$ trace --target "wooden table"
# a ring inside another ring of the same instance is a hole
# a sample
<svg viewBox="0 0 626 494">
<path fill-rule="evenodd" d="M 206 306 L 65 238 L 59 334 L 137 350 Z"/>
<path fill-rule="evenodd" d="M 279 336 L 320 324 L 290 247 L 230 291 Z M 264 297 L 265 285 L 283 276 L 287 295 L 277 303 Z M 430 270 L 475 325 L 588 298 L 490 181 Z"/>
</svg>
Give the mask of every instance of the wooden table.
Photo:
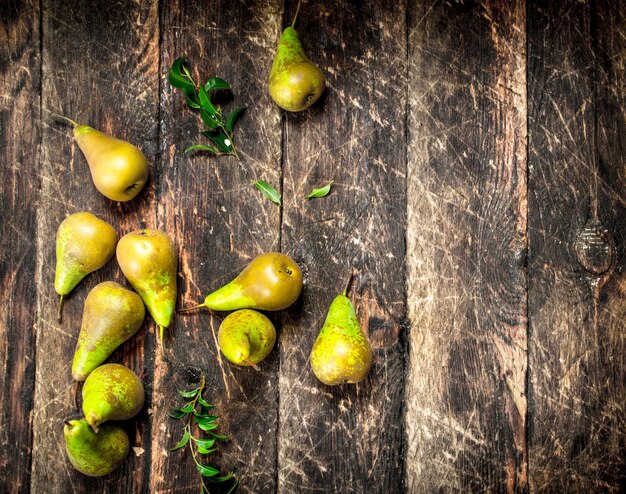
<svg viewBox="0 0 626 494">
<path fill-rule="evenodd" d="M 6 0 L 0 5 L 1 264 L 0 371 L 0 493 L 199 492 L 199 477 L 187 452 L 167 453 L 181 434 L 181 425 L 167 417 L 181 390 L 205 375 L 229 442 L 212 461 L 224 469 L 235 468 L 245 493 L 618 492 L 626 483 L 626 4 L 623 0 L 555 1 L 441 1 L 303 2 L 296 26 L 306 50 L 327 76 L 326 96 L 309 111 L 287 115 L 272 103 L 265 86 L 279 34 L 294 16 L 296 1 L 154 1 Z M 204 312 L 177 318 L 163 354 L 157 347 L 152 319 L 111 358 L 135 369 L 145 384 L 148 400 L 140 416 L 126 424 L 133 446 L 144 449 L 111 475 L 97 480 L 80 475 L 67 461 L 62 440 L 63 421 L 80 416 L 72 407 L 70 366 L 86 294 L 103 279 L 126 283 L 115 261 L 83 281 L 66 301 L 64 323 L 56 322 L 57 298 L 53 290 L 55 233 L 64 216 L 84 210 L 100 215 L 122 234 L 138 228 L 163 228 L 179 245 L 179 307 L 197 301 L 232 277 L 258 253 L 280 250 L 293 256 L 305 268 L 306 286 L 298 304 L 271 317 L 279 329 L 279 344 L 258 372 L 228 364 L 216 348 L 216 332 L 223 314 Z M 373 369 L 364 385 L 332 387 L 321 385 L 309 370 L 308 354 L 330 304 L 355 268 L 351 297 L 376 354 Z M 59 112 L 139 145 L 150 160 L 151 181 L 131 203 L 115 204 L 95 191 L 83 155 L 51 112 Z M 183 154 L 185 148 L 199 140 L 200 120 L 167 81 L 168 66 L 184 55 L 198 80 L 217 75 L 232 83 L 233 94 L 224 107 L 249 106 L 235 131 L 242 159 Z M 251 185 L 262 178 L 281 190 L 283 207 L 274 206 Z M 307 202 L 304 194 L 334 179 L 330 196 Z"/>
</svg>

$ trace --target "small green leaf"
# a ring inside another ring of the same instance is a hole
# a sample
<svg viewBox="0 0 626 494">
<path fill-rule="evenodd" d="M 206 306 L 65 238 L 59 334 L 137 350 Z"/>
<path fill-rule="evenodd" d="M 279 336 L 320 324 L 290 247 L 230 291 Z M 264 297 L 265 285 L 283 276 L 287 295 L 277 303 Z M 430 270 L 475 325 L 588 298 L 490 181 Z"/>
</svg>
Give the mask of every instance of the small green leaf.
<svg viewBox="0 0 626 494">
<path fill-rule="evenodd" d="M 202 406 L 207 408 L 208 409 L 214 408 L 214 406 L 205 401 L 202 397 L 203 396 L 199 396 L 198 399 L 198 401 Z"/>
<path fill-rule="evenodd" d="M 219 124 L 215 117 L 205 110 L 205 108 L 201 108 L 200 113 L 201 118 L 207 127 L 212 130 L 217 128 Z"/>
<path fill-rule="evenodd" d="M 213 477 L 218 474 L 219 474 L 219 470 L 216 469 L 212 467 L 199 464 L 197 464 L 197 468 L 199 473 L 203 476 L 208 477 Z"/>
<path fill-rule="evenodd" d="M 186 413 L 192 412 L 194 409 L 194 405 L 193 401 L 188 403 L 180 410 Z"/>
<path fill-rule="evenodd" d="M 225 80 L 218 77 L 214 77 L 210 79 L 209 79 L 205 85 L 205 90 L 208 91 L 216 89 L 230 89 L 230 85 Z"/>
<path fill-rule="evenodd" d="M 211 432 L 213 431 L 208 431 L 208 435 L 209 434 L 215 438 L 218 439 L 223 440 L 227 440 L 229 439 L 228 436 L 221 435 Z"/>
<path fill-rule="evenodd" d="M 196 389 L 189 391 L 180 391 L 179 389 L 179 395 L 185 398 L 194 398 L 197 394 L 199 390 L 199 388 L 196 388 Z"/>
<path fill-rule="evenodd" d="M 209 439 L 193 438 L 193 439 L 198 446 L 203 448 L 206 449 L 212 448 L 214 446 L 216 439 Z"/>
<path fill-rule="evenodd" d="M 217 428 L 219 424 L 203 421 L 197 421 L 198 425 L 199 428 L 204 431 L 210 431 Z"/>
<path fill-rule="evenodd" d="M 230 113 L 227 119 L 226 127 L 228 131 L 228 132 L 232 133 L 233 131 L 234 126 L 235 122 L 240 115 L 245 109 L 246 111 L 246 107 L 240 107 Z"/>
<path fill-rule="evenodd" d="M 307 195 L 307 199 L 316 198 L 321 198 L 326 196 L 330 192 L 332 184 L 335 182 L 331 180 L 327 185 L 321 188 L 314 188 L 311 193 Z"/>
<path fill-rule="evenodd" d="M 179 419 L 186 415 L 186 413 L 180 409 L 176 408 L 174 408 L 169 414 L 170 417 L 174 419 Z"/>
<path fill-rule="evenodd" d="M 217 110 L 211 101 L 209 96 L 205 88 L 201 86 L 198 93 L 200 103 L 203 109 L 211 115 L 215 116 L 218 113 Z"/>
<path fill-rule="evenodd" d="M 228 137 L 221 131 L 216 132 L 214 131 L 205 131 L 201 133 L 201 134 L 207 137 L 224 153 L 231 153 L 232 149 L 232 143 Z"/>
<path fill-rule="evenodd" d="M 198 453 L 206 455 L 207 454 L 209 454 L 217 450 L 217 448 L 206 449 L 204 448 L 198 447 L 197 449 Z"/>
<path fill-rule="evenodd" d="M 186 148 L 184 152 L 187 153 L 193 151 L 207 151 L 215 153 L 213 154 L 217 154 L 220 152 L 215 148 L 210 146 L 200 145 L 193 145 Z"/>
<path fill-rule="evenodd" d="M 257 180 L 254 184 L 266 197 L 276 204 L 280 206 L 281 204 L 280 196 L 279 195 L 275 188 L 270 185 L 266 182 L 262 180 Z"/>
<path fill-rule="evenodd" d="M 177 88 L 182 89 L 186 87 L 196 88 L 187 69 L 184 64 L 186 60 L 182 57 L 175 60 L 172 65 L 168 73 L 168 80 L 173 87 Z"/>
<path fill-rule="evenodd" d="M 187 444 L 189 440 L 190 436 L 189 429 L 185 427 L 183 438 L 169 451 L 175 451 L 181 448 Z"/>
<path fill-rule="evenodd" d="M 224 482 L 229 480 L 234 477 L 232 476 L 234 475 L 233 472 L 230 472 L 230 473 L 224 476 L 218 477 L 211 479 L 211 482 Z M 232 492 L 232 489 L 231 491 L 228 492 Z"/>
<path fill-rule="evenodd" d="M 196 418 L 196 420 L 200 419 L 209 422 L 213 422 L 219 418 L 216 416 L 211 415 L 194 411 L 194 414 Z"/>
<path fill-rule="evenodd" d="M 186 101 L 189 106 L 195 109 L 201 108 L 197 92 L 196 93 L 195 87 L 184 87 L 182 89 L 185 95 Z"/>
</svg>

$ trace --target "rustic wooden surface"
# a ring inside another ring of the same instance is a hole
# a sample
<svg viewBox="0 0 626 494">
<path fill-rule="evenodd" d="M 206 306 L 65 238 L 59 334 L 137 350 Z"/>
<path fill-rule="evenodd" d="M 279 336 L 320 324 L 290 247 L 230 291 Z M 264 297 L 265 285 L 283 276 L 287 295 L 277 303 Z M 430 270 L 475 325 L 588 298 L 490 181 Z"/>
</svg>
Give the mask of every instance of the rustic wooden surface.
<svg viewBox="0 0 626 494">
<path fill-rule="evenodd" d="M 166 414 L 177 402 L 176 390 L 192 384 L 204 373 L 230 441 L 213 460 L 225 469 L 235 468 L 245 493 L 622 492 L 626 482 L 626 4 L 623 0 L 505 1 L 439 1 L 303 2 L 296 26 L 308 54 L 327 75 L 327 92 L 311 110 L 298 114 L 282 113 L 267 95 L 266 82 L 278 37 L 295 13 L 297 1 L 148 1 L 15 0 L 0 2 L 0 248 L 3 312 L 0 318 L 0 493 L 199 492 L 199 477 L 186 453 L 169 453 L 181 430 Z M 104 279 L 125 282 L 115 261 L 85 279 L 67 299 L 63 323 L 56 321 L 57 298 L 53 289 L 55 232 L 65 215 L 90 210 L 115 225 L 120 235 L 141 227 L 164 228 L 179 247 L 179 307 L 192 304 L 229 279 L 258 253 L 279 249 L 301 262 L 306 280 L 302 298 L 291 309 L 271 315 L 279 332 L 278 346 L 257 372 L 230 365 L 216 349 L 216 333 L 223 315 L 201 312 L 176 317 L 165 353 L 157 346 L 152 319 L 110 358 L 133 368 L 145 383 L 147 398 L 142 414 L 124 425 L 140 455 L 132 454 L 119 470 L 99 480 L 80 475 L 65 459 L 62 421 L 79 416 L 72 406 L 70 366 L 86 293 Z M 341 291 L 354 268 L 350 293 L 376 356 L 370 377 L 359 386 L 326 387 L 314 379 L 306 360 L 332 298 Z M 235 133 L 242 160 L 183 154 L 184 148 L 196 140 L 200 122 L 166 80 L 167 68 L 178 55 L 187 57 L 197 78 L 218 75 L 233 83 L 233 95 L 224 105 L 248 105 Z M 114 204 L 93 189 L 85 160 L 66 127 L 52 118 L 51 111 L 64 114 L 138 144 L 151 162 L 151 179 L 143 192 L 129 204 Z M 273 205 L 250 184 L 261 177 L 282 192 L 283 208 Z M 336 184 L 327 198 L 306 202 L 305 192 L 332 179 Z"/>
</svg>

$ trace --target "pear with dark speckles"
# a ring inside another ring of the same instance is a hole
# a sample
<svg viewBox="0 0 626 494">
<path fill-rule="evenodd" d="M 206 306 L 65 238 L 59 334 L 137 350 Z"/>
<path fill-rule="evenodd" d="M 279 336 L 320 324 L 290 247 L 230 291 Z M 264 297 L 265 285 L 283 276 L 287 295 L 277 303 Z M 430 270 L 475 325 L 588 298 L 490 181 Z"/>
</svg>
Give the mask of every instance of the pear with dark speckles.
<svg viewBox="0 0 626 494">
<path fill-rule="evenodd" d="M 177 277 L 178 261 L 176 247 L 172 240 L 165 232 L 158 230 L 141 229 L 127 234 L 120 239 L 117 247 L 116 254 L 119 265 L 125 276 L 143 300 L 148 310 L 158 327 L 160 341 L 162 341 L 164 328 L 169 327 L 174 313 L 177 296 Z"/>
<path fill-rule="evenodd" d="M 83 386 L 82 392 L 83 404 L 82 408 L 86 420 L 96 432 L 100 424 L 110 420 L 124 420 L 129 419 L 137 415 L 143 406 L 145 397 L 143 384 L 136 374 L 124 365 L 111 363 L 100 366 L 90 373 Z"/>
<path fill-rule="evenodd" d="M 310 355 L 310 360 L 313 372 L 320 381 L 328 385 L 335 385 L 345 383 L 357 383 L 365 379 L 369 372 L 373 358 L 373 354 L 369 341 L 361 329 L 352 303 L 345 293 L 335 298 L 330 307 L 324 324 L 315 342 Z"/>
<path fill-rule="evenodd" d="M 96 434 L 84 419 L 65 421 L 64 436 L 68 457 L 73 466 L 82 473 L 89 476 L 97 477 L 107 475 L 119 467 L 127 456 L 129 449 L 129 439 L 125 431 L 118 425 L 104 424 Z"/>
<path fill-rule="evenodd" d="M 78 381 L 84 381 L 91 372 L 100 365 L 123 343 L 134 335 L 142 325 L 145 315 L 145 309 L 141 297 L 136 293 L 125 288 L 113 281 L 107 281 L 97 285 L 90 291 L 85 300 L 83 312 L 82 325 L 73 359 L 72 372 L 73 378 Z"/>
</svg>

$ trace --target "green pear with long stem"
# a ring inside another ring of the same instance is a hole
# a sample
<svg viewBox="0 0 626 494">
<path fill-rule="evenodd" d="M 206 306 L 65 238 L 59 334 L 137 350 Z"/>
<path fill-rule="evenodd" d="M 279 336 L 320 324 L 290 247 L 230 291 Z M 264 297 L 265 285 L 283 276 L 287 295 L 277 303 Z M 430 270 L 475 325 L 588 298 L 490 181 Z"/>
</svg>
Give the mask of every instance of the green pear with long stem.
<svg viewBox="0 0 626 494">
<path fill-rule="evenodd" d="M 70 461 L 77 470 L 86 475 L 96 477 L 107 475 L 120 466 L 128 455 L 130 443 L 128 436 L 122 428 L 116 425 L 106 424 L 100 427 L 98 433 L 94 432 L 85 419 L 65 421 L 64 434 L 67 455 Z"/>
<path fill-rule="evenodd" d="M 279 107 L 291 112 L 301 111 L 310 107 L 321 95 L 325 88 L 325 78 L 319 67 L 312 63 L 305 53 L 297 33 L 294 28 L 298 12 L 296 11 L 292 24 L 283 31 L 279 41 L 271 69 L 268 88 L 272 98 Z"/>
<path fill-rule="evenodd" d="M 121 269 L 125 276 L 143 300 L 147 308 L 157 325 L 159 332 L 159 338 L 162 343 L 164 329 L 169 327 L 174 313 L 177 295 L 177 277 L 178 261 L 176 247 L 174 243 L 166 233 L 159 230 L 142 229 L 127 234 L 120 239 L 116 252 L 117 259 Z"/>
<path fill-rule="evenodd" d="M 56 267 L 54 284 L 55 290 L 60 297 L 59 302 L 59 319 L 61 319 L 62 309 L 64 296 L 70 293 L 86 275 L 103 267 L 113 256 L 118 238 L 116 231 L 112 226 L 89 212 L 77 212 L 65 218 L 58 228 L 56 238 Z"/>
<path fill-rule="evenodd" d="M 144 321 L 145 309 L 141 297 L 136 293 L 125 288 L 113 281 L 107 281 L 99 284 L 90 291 L 85 300 L 81 328 L 73 360 L 72 371 L 73 378 L 77 381 L 84 381 L 91 372 L 100 365 L 123 343 L 133 336 L 139 329 Z"/>
<path fill-rule="evenodd" d="M 100 424 L 112 420 L 127 420 L 137 415 L 143 406 L 145 398 L 144 387 L 138 376 L 126 366 L 119 364 L 112 363 L 102 365 L 91 372 L 84 383 L 82 391 L 83 404 L 82 409 L 86 420 L 96 433 Z"/>
<path fill-rule="evenodd" d="M 229 311 L 247 308 L 270 311 L 282 310 L 293 304 L 298 298 L 301 292 L 303 284 L 302 272 L 297 263 L 288 256 L 277 252 L 270 252 L 258 256 L 246 266 L 236 278 L 207 296 L 203 303 L 180 311 L 185 312 L 204 307 L 212 310 Z"/>
<path fill-rule="evenodd" d="M 149 172 L 148 164 L 144 154 L 136 146 L 97 130 L 87 125 L 80 124 L 73 120 L 63 116 L 54 114 L 72 125 L 75 140 L 85 157 L 88 163 L 93 182 L 98 191 L 111 200 L 123 202 L 133 199 L 141 190 L 147 181 Z"/>
<path fill-rule="evenodd" d="M 310 362 L 315 376 L 322 382 L 328 385 L 335 385 L 345 383 L 357 383 L 365 379 L 371 367 L 373 355 L 369 341 L 361 329 L 352 303 L 345 293 L 336 297 L 331 304 L 324 324 L 315 342 L 310 355 Z"/>
<path fill-rule="evenodd" d="M 276 340 L 276 331 L 271 321 L 263 314 L 254 310 L 244 309 L 231 313 L 222 321 L 218 333 L 218 341 L 221 352 L 232 363 L 243 366 L 250 366 L 257 369 L 257 364 L 264 360 L 274 347 Z"/>
</svg>

